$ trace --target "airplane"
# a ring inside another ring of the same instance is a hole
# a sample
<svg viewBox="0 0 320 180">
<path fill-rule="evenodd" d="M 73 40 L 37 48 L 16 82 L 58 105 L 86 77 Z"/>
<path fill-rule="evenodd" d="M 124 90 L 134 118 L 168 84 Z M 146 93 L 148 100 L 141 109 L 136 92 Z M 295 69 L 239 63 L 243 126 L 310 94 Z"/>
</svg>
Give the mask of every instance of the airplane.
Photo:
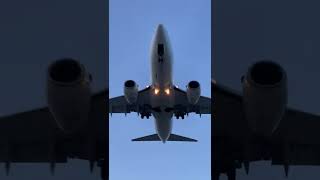
<svg viewBox="0 0 320 180">
<path fill-rule="evenodd" d="M 213 180 L 218 180 L 221 174 L 226 174 L 229 180 L 236 180 L 236 169 L 243 167 L 247 175 L 249 172 L 250 162 L 266 160 L 271 161 L 272 165 L 283 165 L 286 177 L 288 177 L 290 165 L 320 165 L 320 140 L 319 136 L 320 122 L 320 116 L 287 107 L 288 94 L 287 85 L 287 75 L 285 70 L 277 63 L 271 60 L 263 59 L 252 64 L 246 73 L 241 79 L 242 85 L 242 93 L 235 91 L 220 84 L 212 79 L 212 88 L 214 100 L 213 113 L 212 139 L 213 147 Z"/>
<path fill-rule="evenodd" d="M 172 67 L 173 59 L 172 52 L 167 31 L 163 25 L 159 24 L 153 37 L 150 54 L 151 72 L 151 77 L 152 81 L 150 86 L 138 91 L 138 86 L 136 82 L 132 80 L 125 81 L 124 86 L 124 94 L 125 95 L 109 99 L 109 113 L 125 113 L 136 112 L 141 116 L 142 120 L 145 116 L 148 120 L 151 115 L 155 118 L 156 134 L 146 136 L 134 139 L 131 141 L 161 141 L 164 143 L 167 141 L 176 141 L 195 142 L 198 140 L 178 135 L 172 133 L 172 120 L 173 116 L 183 119 L 187 115 L 192 112 L 200 115 L 203 114 L 211 114 L 211 99 L 200 95 L 200 83 L 196 81 L 190 81 L 186 87 L 186 92 L 173 84 L 172 73 Z"/>
<path fill-rule="evenodd" d="M 91 173 L 96 163 L 101 169 L 101 178 L 107 180 L 107 142 L 108 134 L 106 114 L 107 114 L 107 106 L 108 90 L 103 90 L 93 94 L 90 87 L 91 86 L 92 76 L 88 73 L 83 65 L 77 60 L 70 58 L 63 58 L 55 61 L 50 65 L 47 71 L 46 89 L 47 107 L 38 108 L 33 110 L 5 116 L 0 118 L 0 161 L 5 163 L 6 174 L 9 175 L 11 163 L 49 163 L 51 174 L 54 175 L 55 171 L 56 163 L 67 163 L 68 159 L 77 159 L 88 160 Z"/>
</svg>

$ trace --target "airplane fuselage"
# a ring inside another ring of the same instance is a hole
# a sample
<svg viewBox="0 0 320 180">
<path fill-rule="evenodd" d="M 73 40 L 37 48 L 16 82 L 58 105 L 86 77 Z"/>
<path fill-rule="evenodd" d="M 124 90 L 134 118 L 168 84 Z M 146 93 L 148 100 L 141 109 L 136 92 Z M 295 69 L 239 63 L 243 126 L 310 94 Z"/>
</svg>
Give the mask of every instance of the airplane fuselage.
<svg viewBox="0 0 320 180">
<path fill-rule="evenodd" d="M 172 127 L 172 122 L 173 112 L 169 110 L 174 106 L 174 96 L 172 76 L 172 67 L 173 59 L 170 44 L 167 33 L 163 26 L 164 25 L 158 25 L 155 35 L 152 42 L 151 53 L 151 66 L 152 82 L 151 104 L 152 108 L 156 109 L 152 113 L 155 119 L 156 129 L 158 135 L 160 139 L 164 142 L 168 139 L 171 133 Z"/>
</svg>

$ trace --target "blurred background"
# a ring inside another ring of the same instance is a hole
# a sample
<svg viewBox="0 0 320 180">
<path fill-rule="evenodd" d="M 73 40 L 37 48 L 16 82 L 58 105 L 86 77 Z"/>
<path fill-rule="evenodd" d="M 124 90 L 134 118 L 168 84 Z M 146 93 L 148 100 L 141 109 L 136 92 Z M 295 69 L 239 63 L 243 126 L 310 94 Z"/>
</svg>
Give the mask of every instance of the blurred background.
<svg viewBox="0 0 320 180">
<path fill-rule="evenodd" d="M 221 1 L 215 0 L 213 6 L 213 50 L 212 77 L 218 81 L 222 85 L 227 86 L 241 92 L 242 89 L 240 79 L 247 69 L 252 63 L 265 58 L 278 62 L 287 72 L 288 80 L 288 105 L 293 108 L 320 115 L 320 110 L 318 105 L 320 88 L 319 81 L 320 73 L 319 69 L 320 63 L 319 59 L 320 57 L 320 37 L 319 33 L 320 27 L 319 23 L 316 23 L 320 14 L 318 10 L 320 2 L 309 0 L 305 1 L 295 0 L 286 0 L 282 1 L 270 0 L 257 1 L 251 0 L 225 0 Z M 244 168 L 237 171 L 237 179 L 241 180 L 254 179 L 259 179 L 263 180 L 268 179 L 278 180 L 287 179 L 316 179 L 320 177 L 320 167 L 304 166 L 290 166 L 289 178 L 285 178 L 285 175 L 283 166 L 271 166 L 269 161 L 251 163 L 249 176 L 245 175 Z M 225 176 L 222 180 L 227 179 Z"/>
<path fill-rule="evenodd" d="M 45 86 L 46 82 L 46 76 L 48 65 L 58 58 L 67 57 L 75 58 L 85 65 L 86 69 L 92 74 L 93 78 L 92 91 L 97 92 L 107 87 L 107 78 L 108 72 L 106 51 L 107 49 L 107 1 L 93 0 L 89 1 L 79 0 L 57 0 L 53 1 L 45 0 L 32 0 L 28 1 L 18 0 L 12 1 L 0 1 L 0 20 L 1 24 L 0 33 L 0 79 L 1 85 L 0 92 L 0 116 L 26 111 L 41 107 L 46 106 Z M 55 176 L 51 176 L 49 164 L 13 163 L 11 165 L 10 177 L 5 175 L 5 166 L 3 162 L 3 170 L 0 170 L 0 179 L 10 180 L 27 179 L 46 179 L 51 180 L 58 179 L 60 180 L 74 178 L 79 180 L 100 179 L 100 168 L 95 168 L 94 174 L 90 174 L 89 167 L 89 162 L 80 160 L 74 160 L 70 159 L 68 163 L 64 164 L 57 164 Z"/>
</svg>

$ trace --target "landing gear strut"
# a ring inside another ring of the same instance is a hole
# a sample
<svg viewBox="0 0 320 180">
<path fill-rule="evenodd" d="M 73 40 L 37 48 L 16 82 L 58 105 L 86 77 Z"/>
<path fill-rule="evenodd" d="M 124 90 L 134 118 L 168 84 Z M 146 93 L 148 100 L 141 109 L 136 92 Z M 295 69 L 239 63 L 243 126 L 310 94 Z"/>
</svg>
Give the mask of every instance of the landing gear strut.
<svg viewBox="0 0 320 180">
<path fill-rule="evenodd" d="M 223 172 L 224 173 L 227 175 L 228 179 L 229 180 L 236 180 L 236 168 L 234 167 L 232 168 L 231 168 L 228 170 Z M 214 171 L 213 174 L 213 180 L 219 180 L 220 175 L 222 172 Z"/>
<path fill-rule="evenodd" d="M 219 172 L 213 172 L 213 180 L 219 180 L 220 174 Z"/>
<path fill-rule="evenodd" d="M 108 180 L 107 173 L 107 163 L 106 159 L 102 159 L 104 160 L 100 160 L 98 164 L 98 165 L 101 169 L 101 176 L 102 180 Z"/>
<path fill-rule="evenodd" d="M 233 166 L 233 168 L 229 168 L 231 169 L 226 173 L 228 177 L 228 180 L 236 180 L 236 170 Z"/>
</svg>

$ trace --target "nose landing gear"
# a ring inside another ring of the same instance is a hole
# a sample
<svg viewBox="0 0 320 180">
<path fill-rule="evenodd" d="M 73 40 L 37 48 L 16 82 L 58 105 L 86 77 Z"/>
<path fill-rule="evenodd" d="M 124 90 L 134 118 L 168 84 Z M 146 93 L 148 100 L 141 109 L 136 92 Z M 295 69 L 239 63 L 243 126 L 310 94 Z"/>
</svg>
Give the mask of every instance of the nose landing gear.
<svg viewBox="0 0 320 180">
<path fill-rule="evenodd" d="M 158 62 L 162 63 L 164 59 L 163 60 L 163 56 L 159 56 Z"/>
<path fill-rule="evenodd" d="M 158 53 L 159 57 L 158 61 L 162 63 L 163 61 L 164 49 L 164 45 L 162 44 L 158 44 Z"/>
</svg>

